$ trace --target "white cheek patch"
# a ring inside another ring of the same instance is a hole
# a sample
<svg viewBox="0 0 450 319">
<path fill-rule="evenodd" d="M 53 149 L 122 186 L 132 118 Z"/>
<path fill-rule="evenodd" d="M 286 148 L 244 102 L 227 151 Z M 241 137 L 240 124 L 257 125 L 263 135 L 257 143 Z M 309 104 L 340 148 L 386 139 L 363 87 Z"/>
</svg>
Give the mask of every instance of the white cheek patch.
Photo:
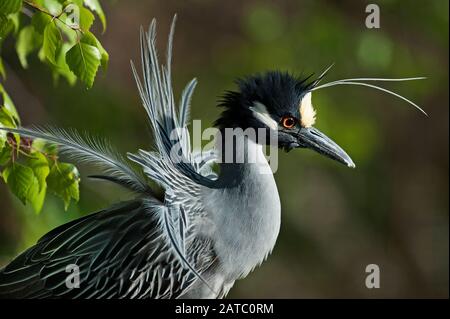
<svg viewBox="0 0 450 319">
<path fill-rule="evenodd" d="M 255 102 L 250 108 L 250 109 L 253 113 L 253 114 L 257 119 L 268 127 L 274 130 L 277 130 L 278 126 L 278 124 L 269 114 L 265 105 L 259 102 Z"/>
<path fill-rule="evenodd" d="M 304 127 L 310 127 L 314 125 L 316 118 L 316 112 L 313 107 L 312 102 L 312 96 L 311 92 L 308 92 L 303 98 L 300 103 L 299 110 L 300 115 L 301 119 L 301 125 Z"/>
</svg>

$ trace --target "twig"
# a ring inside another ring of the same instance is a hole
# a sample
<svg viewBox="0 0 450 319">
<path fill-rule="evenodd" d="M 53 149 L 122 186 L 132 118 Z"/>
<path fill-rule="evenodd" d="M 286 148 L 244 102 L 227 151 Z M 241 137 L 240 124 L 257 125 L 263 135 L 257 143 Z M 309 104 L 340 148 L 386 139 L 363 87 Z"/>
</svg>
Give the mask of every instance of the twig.
<svg viewBox="0 0 450 319">
<path fill-rule="evenodd" d="M 65 25 L 69 28 L 76 32 L 78 31 L 82 32 L 82 31 L 79 26 L 75 27 L 66 23 L 66 22 L 59 18 L 64 13 L 62 12 L 56 16 L 51 13 L 45 9 L 34 3 L 28 0 L 24 0 L 23 2 L 36 10 L 48 15 L 52 18 L 52 20 L 56 19 Z"/>
</svg>

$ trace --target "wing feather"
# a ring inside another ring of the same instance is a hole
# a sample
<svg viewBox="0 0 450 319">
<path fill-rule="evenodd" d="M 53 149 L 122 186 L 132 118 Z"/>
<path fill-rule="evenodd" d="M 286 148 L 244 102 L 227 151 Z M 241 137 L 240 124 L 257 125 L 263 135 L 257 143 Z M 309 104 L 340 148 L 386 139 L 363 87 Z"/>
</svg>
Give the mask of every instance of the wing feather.
<svg viewBox="0 0 450 319">
<path fill-rule="evenodd" d="M 20 255 L 11 263 L 0 271 L 0 297 L 29 298 L 49 297 L 80 298 L 120 297 L 135 298 L 174 298 L 184 292 L 196 278 L 189 269 L 184 268 L 172 249 L 157 213 L 149 209 L 154 203 L 148 203 L 141 199 L 123 203 L 59 227 L 46 235 L 35 245 Z M 67 289 L 65 282 L 68 275 L 65 267 L 70 264 L 76 264 L 80 270 L 80 288 Z M 188 261 L 203 270 L 207 266 L 201 266 L 203 259 Z M 204 253 L 212 253 L 211 246 Z"/>
</svg>

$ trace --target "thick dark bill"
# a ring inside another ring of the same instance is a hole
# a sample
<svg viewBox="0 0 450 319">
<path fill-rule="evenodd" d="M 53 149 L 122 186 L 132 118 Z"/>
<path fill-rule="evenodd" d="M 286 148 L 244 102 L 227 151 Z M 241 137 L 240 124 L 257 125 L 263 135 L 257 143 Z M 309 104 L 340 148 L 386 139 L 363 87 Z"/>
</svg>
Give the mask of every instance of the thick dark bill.
<svg viewBox="0 0 450 319">
<path fill-rule="evenodd" d="M 299 131 L 298 140 L 301 147 L 305 147 L 313 150 L 321 154 L 346 165 L 351 168 L 355 167 L 354 163 L 348 154 L 338 145 L 324 134 L 315 128 L 312 127 L 308 128 L 303 128 Z"/>
</svg>

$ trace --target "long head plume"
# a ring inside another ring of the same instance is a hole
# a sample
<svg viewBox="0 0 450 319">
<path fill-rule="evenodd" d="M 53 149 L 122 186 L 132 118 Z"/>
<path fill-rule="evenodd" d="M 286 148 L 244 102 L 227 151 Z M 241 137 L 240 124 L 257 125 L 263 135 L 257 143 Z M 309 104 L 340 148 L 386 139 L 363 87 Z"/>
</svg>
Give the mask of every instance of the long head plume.
<svg viewBox="0 0 450 319">
<path fill-rule="evenodd" d="M 375 89 L 386 93 L 394 96 L 406 102 L 414 107 L 427 116 L 429 115 L 419 106 L 415 103 L 403 96 L 397 93 L 377 85 L 365 82 L 402 82 L 407 81 L 422 80 L 427 78 L 425 77 L 419 77 L 397 78 L 371 78 L 367 77 L 342 79 L 333 81 L 319 85 L 322 80 L 328 73 L 334 64 L 333 64 L 328 67 L 325 70 L 311 85 L 311 91 L 313 91 L 338 85 L 346 85 L 363 86 Z"/>
<path fill-rule="evenodd" d="M 156 20 L 153 19 L 147 33 L 141 28 L 140 38 L 141 46 L 141 62 L 143 69 L 142 82 L 132 60 L 131 65 L 132 69 L 144 107 L 147 113 L 148 119 L 154 133 L 155 143 L 162 156 L 169 157 L 172 145 L 181 141 L 183 148 L 183 156 L 190 157 L 190 142 L 188 137 L 186 128 L 189 117 L 190 102 L 197 82 L 195 78 L 188 83 L 183 91 L 179 104 L 179 112 L 177 112 L 172 88 L 171 77 L 171 66 L 173 41 L 176 19 L 175 14 L 171 27 L 168 40 L 166 61 L 166 65 L 160 66 L 157 55 L 156 44 Z M 164 142 L 165 136 L 169 136 L 172 143 Z"/>
</svg>

